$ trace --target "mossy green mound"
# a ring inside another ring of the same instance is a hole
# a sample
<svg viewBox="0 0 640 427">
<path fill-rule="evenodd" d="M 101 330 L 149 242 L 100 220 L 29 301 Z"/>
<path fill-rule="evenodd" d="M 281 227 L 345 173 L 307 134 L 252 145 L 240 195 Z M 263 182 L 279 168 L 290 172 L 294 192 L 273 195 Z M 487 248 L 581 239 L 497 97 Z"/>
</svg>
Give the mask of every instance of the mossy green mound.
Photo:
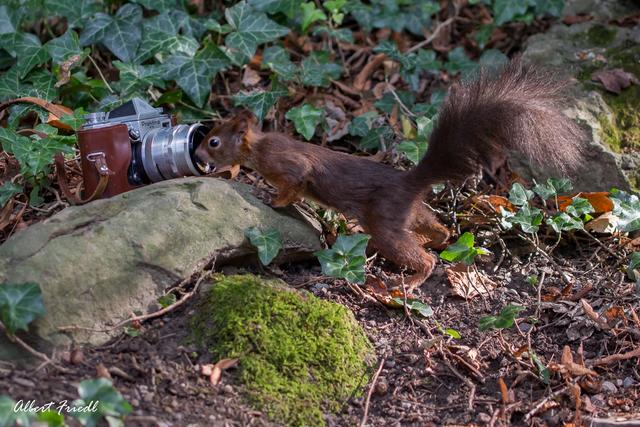
<svg viewBox="0 0 640 427">
<path fill-rule="evenodd" d="M 310 294 L 289 289 L 284 282 L 277 280 L 266 280 L 250 275 L 218 276 L 190 323 L 197 343 L 206 347 L 216 360 L 222 358 L 240 358 L 240 380 L 246 387 L 250 401 L 273 419 L 294 426 L 324 425 L 323 411 L 339 411 L 346 400 L 361 393 L 369 378 L 370 364 L 373 354 L 372 346 L 349 310 L 341 305 L 321 300 Z"/>
</svg>

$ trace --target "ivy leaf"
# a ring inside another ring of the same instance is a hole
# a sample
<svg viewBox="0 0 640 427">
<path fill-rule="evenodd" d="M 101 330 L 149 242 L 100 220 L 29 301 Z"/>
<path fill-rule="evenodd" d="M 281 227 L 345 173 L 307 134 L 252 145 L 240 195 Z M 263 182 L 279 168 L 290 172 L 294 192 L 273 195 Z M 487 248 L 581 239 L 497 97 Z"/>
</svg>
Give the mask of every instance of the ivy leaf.
<svg viewBox="0 0 640 427">
<path fill-rule="evenodd" d="M 204 47 L 192 57 L 182 54 L 174 55 L 167 60 L 163 67 L 166 73 L 165 79 L 175 79 L 177 83 L 181 88 L 197 106 L 203 107 L 210 93 L 212 80 L 217 73 L 229 65 L 229 61 L 226 55 L 216 46 L 208 42 Z"/>
<path fill-rule="evenodd" d="M 583 222 L 579 218 L 573 217 L 564 212 L 560 212 L 555 214 L 551 217 L 546 220 L 546 223 L 552 227 L 557 233 L 561 233 L 563 231 L 575 230 L 579 230 L 583 229 Z"/>
<path fill-rule="evenodd" d="M 478 65 L 467 56 L 463 47 L 458 47 L 449 52 L 448 56 L 448 60 L 446 64 L 445 63 L 445 68 L 449 73 L 454 74 L 460 72 L 463 77 L 467 76 L 474 71 L 475 71 Z"/>
<path fill-rule="evenodd" d="M 356 136 L 365 137 L 369 132 L 372 129 L 374 121 L 380 116 L 374 111 L 370 111 L 355 117 L 350 124 L 349 129 L 349 135 Z"/>
<path fill-rule="evenodd" d="M 302 106 L 290 109 L 285 116 L 289 120 L 293 121 L 297 132 L 304 136 L 306 140 L 310 140 L 314 135 L 317 125 L 320 123 L 324 116 L 324 109 L 315 107 L 309 104 L 304 104 Z"/>
<path fill-rule="evenodd" d="M 280 97 L 289 95 L 286 88 L 275 88 L 271 91 L 258 90 L 248 93 L 241 93 L 233 96 L 233 98 L 235 105 L 240 105 L 245 106 L 253 112 L 259 121 L 263 120 L 269 110 L 276 102 Z"/>
<path fill-rule="evenodd" d="M 85 407 L 92 402 L 100 402 L 97 406 L 97 411 L 71 411 L 72 416 L 78 419 L 82 425 L 89 426 L 96 426 L 103 417 L 106 417 L 110 426 L 123 426 L 122 418 L 132 411 L 132 407 L 113 386 L 110 380 L 103 378 L 83 380 L 78 386 L 78 392 L 81 398 L 74 401 L 72 407 L 79 408 Z"/>
<path fill-rule="evenodd" d="M 559 195 L 571 191 L 573 187 L 569 179 L 564 178 L 560 179 L 549 178 L 545 184 L 538 184 L 534 186 L 533 191 L 545 200 Z"/>
<path fill-rule="evenodd" d="M 323 51 L 318 51 L 316 52 L 312 52 L 311 55 L 302 61 L 301 66 L 302 83 L 306 86 L 321 87 L 328 87 L 330 84 L 332 79 L 339 79 L 343 69 L 342 66 L 330 60 L 329 52 Z"/>
<path fill-rule="evenodd" d="M 424 303 L 419 300 L 415 299 L 406 299 L 406 305 L 408 309 L 426 318 L 431 316 L 434 314 L 433 310 L 429 305 Z M 402 298 L 396 297 L 392 300 L 401 306 L 405 305 L 405 300 Z"/>
<path fill-rule="evenodd" d="M 103 44 L 123 62 L 127 62 L 131 61 L 135 58 L 135 54 L 142 38 L 140 24 L 142 20 L 142 9 L 137 5 L 128 3 L 119 8 L 108 29 L 104 34 L 101 43 Z"/>
<path fill-rule="evenodd" d="M 76 55 L 81 55 L 82 51 L 77 33 L 69 28 L 62 36 L 51 40 L 45 45 L 54 63 L 59 64 L 63 62 L 71 56 Z"/>
<path fill-rule="evenodd" d="M 370 236 L 366 234 L 356 234 L 348 236 L 344 235 L 339 235 L 336 241 L 331 249 L 322 250 L 314 253 L 320 261 L 323 274 L 333 277 L 343 278 L 350 282 L 363 283 L 365 278 L 364 266 L 366 261 L 366 256 L 365 252 Z"/>
<path fill-rule="evenodd" d="M 300 4 L 302 25 L 301 26 L 303 33 L 306 33 L 308 29 L 314 22 L 319 21 L 326 20 L 327 17 L 322 10 L 317 9 L 314 2 L 308 2 Z"/>
<path fill-rule="evenodd" d="M 177 301 L 176 295 L 173 293 L 168 293 L 168 294 L 161 296 L 158 300 L 159 305 L 163 308 L 169 307 Z"/>
<path fill-rule="evenodd" d="M 502 309 L 498 316 L 486 316 L 481 318 L 479 324 L 479 329 L 482 331 L 489 329 L 503 329 L 511 327 L 515 322 L 515 318 L 525 307 L 510 304 Z"/>
<path fill-rule="evenodd" d="M 29 324 L 37 317 L 45 313 L 41 290 L 38 284 L 30 282 L 17 284 L 3 283 L 0 287 L 0 317 L 3 323 L 9 332 L 13 335 L 19 329 L 27 330 Z"/>
<path fill-rule="evenodd" d="M 141 5 L 145 8 L 149 10 L 155 10 L 159 12 L 163 12 L 178 7 L 178 4 L 176 0 L 133 0 L 133 2 Z"/>
<path fill-rule="evenodd" d="M 300 4 L 299 0 L 249 0 L 250 5 L 257 10 L 271 14 L 282 13 L 292 20 L 300 11 Z"/>
<path fill-rule="evenodd" d="M 436 59 L 436 54 L 433 50 L 419 49 L 416 56 L 415 63 L 416 68 L 420 70 L 425 71 L 436 73 L 442 68 L 442 62 Z"/>
<path fill-rule="evenodd" d="M 473 264 L 475 257 L 479 255 L 487 254 L 490 252 L 483 248 L 478 248 L 474 247 L 474 236 L 469 232 L 465 232 L 456 242 L 448 246 L 440 255 L 441 258 L 450 262 L 463 262 L 467 265 Z"/>
<path fill-rule="evenodd" d="M 627 274 L 629 279 L 633 280 L 640 281 L 640 273 L 638 273 L 638 269 L 640 269 L 640 252 L 634 252 L 631 256 L 629 265 L 627 269 Z"/>
<path fill-rule="evenodd" d="M 489 49 L 484 51 L 479 59 L 479 64 L 484 67 L 490 69 L 494 70 L 505 64 L 509 61 L 508 57 L 498 49 Z"/>
<path fill-rule="evenodd" d="M 514 183 L 511 188 L 509 194 L 509 201 L 516 206 L 520 206 L 527 205 L 529 201 L 533 198 L 534 194 L 532 191 L 525 188 L 519 183 Z"/>
<path fill-rule="evenodd" d="M 619 217 L 618 225 L 617 228 L 623 232 L 630 232 L 640 230 L 640 199 L 637 195 L 627 193 L 617 189 L 612 189 L 610 193 L 610 197 L 614 205 L 613 213 Z"/>
<path fill-rule="evenodd" d="M 27 426 L 31 425 L 31 417 L 29 412 L 25 411 L 15 411 L 14 408 L 16 404 L 8 395 L 0 395 L 0 426 L 12 426 L 16 425 L 23 426 Z"/>
<path fill-rule="evenodd" d="M 363 150 L 371 150 L 378 149 L 382 147 L 382 142 L 390 140 L 394 137 L 394 132 L 392 128 L 388 126 L 384 125 L 383 126 L 377 127 L 372 128 L 361 140 L 358 145 L 359 148 Z"/>
<path fill-rule="evenodd" d="M 411 140 L 405 140 L 398 145 L 398 149 L 405 154 L 410 161 L 414 164 L 418 163 L 427 151 L 428 145 L 428 139 L 434 126 L 434 120 L 428 117 L 420 117 L 416 120 L 417 128 L 417 134 L 415 139 Z"/>
<path fill-rule="evenodd" d="M 5 5 L 0 5 L 0 34 L 6 34 L 15 33 L 17 29 L 17 25 L 14 22 L 9 13 L 8 7 Z"/>
<path fill-rule="evenodd" d="M 275 229 L 269 229 L 264 232 L 260 231 L 257 227 L 251 227 L 245 231 L 245 235 L 251 243 L 258 251 L 258 255 L 261 262 L 265 266 L 271 263 L 271 262 L 277 255 L 282 247 L 282 237 L 279 231 Z"/>
<path fill-rule="evenodd" d="M 30 33 L 13 33 L 15 34 L 1 36 L 0 39 L 4 43 L 13 38 L 13 43 L 8 45 L 9 53 L 17 57 L 17 68 L 19 72 L 20 78 L 24 78 L 33 68 L 47 61 L 49 57 L 47 50 L 43 48 L 38 37 Z"/>
<path fill-rule="evenodd" d="M 374 106 L 387 114 L 391 114 L 395 106 L 398 102 L 392 92 L 386 92 L 381 99 L 375 102 Z M 396 92 L 396 94 L 400 100 L 407 108 L 411 109 L 415 102 L 415 96 L 412 92 L 401 90 Z"/>
<path fill-rule="evenodd" d="M 495 24 L 500 25 L 512 21 L 516 16 L 523 15 L 527 12 L 528 2 L 519 0 L 495 0 L 493 4 L 493 13 Z"/>
<path fill-rule="evenodd" d="M 262 63 L 263 67 L 267 67 L 279 77 L 281 81 L 290 81 L 295 79 L 297 68 L 295 64 L 290 59 L 285 49 L 279 46 L 270 46 L 263 51 L 263 59 Z"/>
<path fill-rule="evenodd" d="M 15 184 L 9 180 L 5 181 L 0 187 L 0 208 L 4 207 L 4 206 L 14 195 L 22 192 L 23 190 L 21 186 Z"/>
<path fill-rule="evenodd" d="M 31 86 L 23 90 L 22 96 L 36 96 L 50 101 L 58 97 L 57 89 L 55 86 L 57 80 L 55 76 L 46 69 L 39 69 L 34 71 L 27 76 L 26 82 L 31 83 Z"/>
<path fill-rule="evenodd" d="M 100 42 L 103 38 L 112 21 L 112 17 L 107 14 L 99 12 L 94 14 L 89 18 L 88 18 L 80 35 L 80 42 L 81 46 L 86 46 Z"/>
<path fill-rule="evenodd" d="M 137 93 L 143 94 L 148 88 L 153 86 L 164 89 L 165 85 L 164 79 L 164 69 L 162 65 L 154 64 L 146 66 L 142 65 L 126 64 L 119 61 L 113 61 L 113 65 L 119 70 L 120 80 L 114 83 L 114 87 L 120 92 L 121 97 L 126 98 Z"/>
<path fill-rule="evenodd" d="M 87 113 L 83 108 L 79 108 L 72 113 L 61 117 L 59 121 L 71 127 L 75 132 L 86 122 L 84 117 Z"/>
<path fill-rule="evenodd" d="M 173 53 L 184 53 L 189 56 L 193 56 L 199 48 L 199 42 L 190 36 L 178 34 L 187 26 L 189 16 L 180 11 L 174 10 L 167 11 L 143 21 L 142 40 L 137 52 L 135 62 L 144 62 L 158 52 L 169 51 Z"/>
<path fill-rule="evenodd" d="M 67 22 L 68 28 L 83 28 L 85 19 L 90 16 L 101 11 L 101 5 L 95 0 L 45 0 L 44 5 L 45 9 L 49 14 L 66 18 Z"/>
<path fill-rule="evenodd" d="M 258 45 L 271 41 L 288 34 L 289 29 L 278 24 L 271 20 L 263 13 L 258 12 L 252 9 L 244 0 L 231 7 L 226 9 L 225 14 L 228 23 L 234 31 L 226 36 L 225 41 L 226 47 L 238 53 L 238 55 L 233 55 L 232 59 L 239 61 L 246 62 L 254 55 Z"/>
<path fill-rule="evenodd" d="M 566 213 L 567 213 L 573 217 L 580 219 L 584 215 L 588 216 L 587 220 L 591 218 L 588 214 L 595 211 L 592 205 L 587 199 L 579 197 L 574 197 L 571 204 L 565 209 Z"/>
<path fill-rule="evenodd" d="M 537 233 L 539 226 L 542 222 L 543 214 L 541 210 L 537 208 L 532 208 L 529 204 L 522 206 L 516 214 L 508 217 L 505 214 L 505 220 L 510 223 L 520 225 L 521 229 L 526 233 L 533 234 Z"/>
</svg>

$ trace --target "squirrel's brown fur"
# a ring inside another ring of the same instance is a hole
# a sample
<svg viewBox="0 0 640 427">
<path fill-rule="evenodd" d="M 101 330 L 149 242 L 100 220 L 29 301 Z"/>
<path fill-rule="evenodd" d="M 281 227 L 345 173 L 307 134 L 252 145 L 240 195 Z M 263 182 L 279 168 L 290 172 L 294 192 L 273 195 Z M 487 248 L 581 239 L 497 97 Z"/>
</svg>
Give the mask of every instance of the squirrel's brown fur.
<svg viewBox="0 0 640 427">
<path fill-rule="evenodd" d="M 425 250 L 423 245 L 441 249 L 447 242 L 450 233 L 422 201 L 431 184 L 448 180 L 458 181 L 477 173 L 480 166 L 488 166 L 495 157 L 508 149 L 516 150 L 533 160 L 567 172 L 579 162 L 581 129 L 562 113 L 559 96 L 564 84 L 515 60 L 493 75 L 483 70 L 475 80 L 452 88 L 442 106 L 430 139 L 426 155 L 414 169 L 406 172 L 360 157 L 338 152 L 316 145 L 297 141 L 285 134 L 273 132 L 263 133 L 257 130 L 254 117 L 243 113 L 211 130 L 195 153 L 200 159 L 219 168 L 240 164 L 255 170 L 278 189 L 278 195 L 272 203 L 273 207 L 282 207 L 305 197 L 357 219 L 365 231 L 371 235 L 371 243 L 386 259 L 416 271 L 405 283 L 410 289 L 419 286 L 431 273 L 438 258 Z M 207 143 L 217 137 L 220 142 L 216 148 Z"/>
</svg>

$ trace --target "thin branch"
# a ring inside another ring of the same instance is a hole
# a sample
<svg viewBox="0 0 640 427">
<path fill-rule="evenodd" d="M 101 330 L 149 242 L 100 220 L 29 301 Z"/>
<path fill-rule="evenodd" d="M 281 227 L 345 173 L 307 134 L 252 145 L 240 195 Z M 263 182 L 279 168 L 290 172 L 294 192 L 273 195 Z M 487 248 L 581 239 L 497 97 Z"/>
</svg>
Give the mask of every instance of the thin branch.
<svg viewBox="0 0 640 427">
<path fill-rule="evenodd" d="M 370 403 L 371 398 L 377 381 L 386 360 L 387 359 L 383 357 L 375 374 L 373 378 L 366 398 L 363 417 L 359 427 L 365 427 L 367 421 Z"/>
</svg>

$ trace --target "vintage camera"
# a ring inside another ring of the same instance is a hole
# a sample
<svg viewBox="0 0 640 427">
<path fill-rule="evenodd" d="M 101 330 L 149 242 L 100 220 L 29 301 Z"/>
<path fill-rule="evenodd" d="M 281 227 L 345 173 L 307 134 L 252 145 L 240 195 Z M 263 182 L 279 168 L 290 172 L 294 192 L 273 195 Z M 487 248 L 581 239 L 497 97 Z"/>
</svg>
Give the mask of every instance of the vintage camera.
<svg viewBox="0 0 640 427">
<path fill-rule="evenodd" d="M 195 151 L 208 131 L 207 127 L 199 123 L 189 125 L 183 124 L 176 124 L 171 116 L 163 113 L 162 108 L 155 108 L 139 98 L 134 99 L 108 112 L 97 112 L 85 116 L 86 122 L 77 133 L 84 181 L 84 197 L 96 193 L 96 197 L 110 197 L 143 185 L 174 178 L 203 175 L 208 172 L 206 165 L 199 164 L 195 156 Z"/>
</svg>

